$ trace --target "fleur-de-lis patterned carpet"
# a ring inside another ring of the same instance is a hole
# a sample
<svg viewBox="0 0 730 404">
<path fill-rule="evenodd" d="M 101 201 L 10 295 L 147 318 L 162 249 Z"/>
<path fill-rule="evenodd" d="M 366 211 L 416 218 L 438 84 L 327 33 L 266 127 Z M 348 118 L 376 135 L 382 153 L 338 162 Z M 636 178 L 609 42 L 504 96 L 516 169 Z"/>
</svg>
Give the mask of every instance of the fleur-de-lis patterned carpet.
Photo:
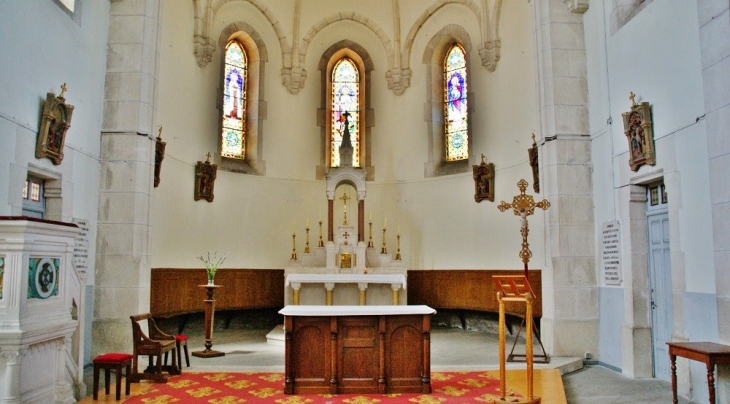
<svg viewBox="0 0 730 404">
<path fill-rule="evenodd" d="M 254 403 L 308 404 L 323 403 L 369 404 L 408 403 L 434 404 L 439 403 L 493 403 L 495 398 L 499 398 L 499 379 L 492 372 L 479 371 L 475 372 L 431 372 L 432 394 L 394 394 L 390 395 L 370 394 L 353 394 L 331 395 L 323 394 L 287 395 L 283 394 L 284 378 L 283 373 L 275 373 L 185 372 L 179 376 L 170 377 L 168 384 L 142 384 L 132 392 L 132 396 L 126 398 L 125 403 L 165 404 L 170 403 L 200 403 L 223 404 Z M 508 396 L 519 397 L 513 391 L 508 391 Z M 102 389 L 100 397 L 104 394 Z"/>
</svg>

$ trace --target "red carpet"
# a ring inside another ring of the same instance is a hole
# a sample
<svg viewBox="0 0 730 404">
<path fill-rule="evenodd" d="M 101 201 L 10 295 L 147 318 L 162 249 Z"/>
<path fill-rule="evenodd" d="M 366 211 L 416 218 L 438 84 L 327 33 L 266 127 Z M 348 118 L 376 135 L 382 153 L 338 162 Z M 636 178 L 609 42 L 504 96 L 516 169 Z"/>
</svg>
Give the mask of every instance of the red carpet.
<svg viewBox="0 0 730 404">
<path fill-rule="evenodd" d="M 479 372 L 432 372 L 431 378 L 432 394 L 399 394 L 387 395 L 365 394 L 321 395 L 283 395 L 284 373 L 224 373 L 184 372 L 183 375 L 171 377 L 167 384 L 142 384 L 140 393 L 127 399 L 124 403 L 146 403 L 150 404 L 187 403 L 235 404 L 242 403 L 333 403 L 359 404 L 392 403 L 493 403 L 493 399 L 498 398 L 499 379 L 484 371 Z"/>
</svg>

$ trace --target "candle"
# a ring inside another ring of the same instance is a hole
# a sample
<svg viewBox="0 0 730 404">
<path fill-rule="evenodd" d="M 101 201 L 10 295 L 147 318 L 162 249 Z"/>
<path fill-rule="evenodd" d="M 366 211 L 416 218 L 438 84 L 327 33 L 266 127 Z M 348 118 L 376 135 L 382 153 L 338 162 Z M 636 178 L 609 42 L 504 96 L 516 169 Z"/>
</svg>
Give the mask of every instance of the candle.
<svg viewBox="0 0 730 404">
<path fill-rule="evenodd" d="M 370 212 L 370 221 L 372 221 L 372 209 Z"/>
<path fill-rule="evenodd" d="M 322 221 L 322 217 L 321 210 L 319 212 L 319 221 Z"/>
<path fill-rule="evenodd" d="M 397 234 L 400 235 L 400 225 L 397 225 Z"/>
<path fill-rule="evenodd" d="M 388 227 L 387 226 L 387 216 L 384 220 L 384 228 Z"/>
<path fill-rule="evenodd" d="M 308 229 L 309 225 L 309 219 L 307 216 L 306 221 L 306 226 Z"/>
</svg>

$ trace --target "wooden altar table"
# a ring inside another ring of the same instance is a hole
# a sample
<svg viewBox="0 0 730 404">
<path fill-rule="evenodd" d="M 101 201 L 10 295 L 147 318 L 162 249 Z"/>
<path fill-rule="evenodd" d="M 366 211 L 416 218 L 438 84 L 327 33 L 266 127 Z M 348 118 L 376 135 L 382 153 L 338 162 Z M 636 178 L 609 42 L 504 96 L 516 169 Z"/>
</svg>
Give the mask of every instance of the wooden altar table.
<svg viewBox="0 0 730 404">
<path fill-rule="evenodd" d="M 677 392 L 676 357 L 678 356 L 705 363 L 707 369 L 707 373 L 709 392 L 709 403 L 714 404 L 715 402 L 714 369 L 716 364 L 730 364 L 730 346 L 709 342 L 687 342 L 683 343 L 675 342 L 667 342 L 671 364 L 671 376 L 673 396 L 673 403 L 678 404 Z"/>
<path fill-rule="evenodd" d="M 285 316 L 285 382 L 284 393 L 289 394 L 410 393 L 430 394 L 430 317 L 436 311 L 428 306 L 401 306 L 287 306 L 278 313 Z"/>
<path fill-rule="evenodd" d="M 325 305 L 333 305 L 334 297 L 334 290 L 337 284 L 357 284 L 359 291 L 359 305 L 366 305 L 366 295 L 367 289 L 370 284 L 389 284 L 392 290 L 391 299 L 391 304 L 396 305 L 400 304 L 400 289 L 406 290 L 406 276 L 401 274 L 301 274 L 287 274 L 285 280 L 285 287 L 291 287 L 292 291 L 291 299 L 287 298 L 287 304 L 300 305 L 300 291 L 303 284 L 322 284 L 326 290 Z"/>
</svg>

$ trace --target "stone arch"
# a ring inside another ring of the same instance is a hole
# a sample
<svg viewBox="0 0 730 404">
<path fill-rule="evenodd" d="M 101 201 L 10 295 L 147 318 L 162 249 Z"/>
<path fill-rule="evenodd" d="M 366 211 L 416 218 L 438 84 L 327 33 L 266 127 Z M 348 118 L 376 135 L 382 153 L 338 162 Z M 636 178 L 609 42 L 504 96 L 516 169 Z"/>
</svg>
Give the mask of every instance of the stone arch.
<svg viewBox="0 0 730 404">
<path fill-rule="evenodd" d="M 280 44 L 282 51 L 285 55 L 291 53 L 291 47 L 287 43 L 287 38 L 282 29 L 279 21 L 270 10 L 261 0 L 193 0 L 194 14 L 194 51 L 198 64 L 201 68 L 205 67 L 212 59 L 212 55 L 215 50 L 215 46 L 211 36 L 213 21 L 221 7 L 230 2 L 239 1 L 246 1 L 258 9 L 265 17 L 276 34 Z M 287 58 L 283 58 L 284 62 L 284 68 L 292 68 L 286 65 Z"/>
<path fill-rule="evenodd" d="M 309 45 L 318 32 L 326 27 L 339 21 L 349 20 L 360 23 L 372 31 L 380 40 L 387 55 L 389 68 L 393 66 L 393 54 L 394 54 L 392 42 L 382 29 L 370 19 L 354 12 L 343 12 L 324 18 L 312 26 L 308 31 L 302 40 L 299 54 L 300 64 L 303 65 L 305 60 L 307 50 Z"/>
<path fill-rule="evenodd" d="M 426 95 L 425 108 L 428 112 L 425 117 L 427 125 L 428 153 L 424 169 L 425 178 L 467 172 L 471 169 L 468 159 L 446 163 L 444 159 L 445 154 L 444 143 L 442 92 L 443 84 L 442 72 L 443 60 L 446 51 L 452 43 L 457 42 L 462 45 L 467 54 L 467 77 L 471 72 L 472 46 L 470 36 L 463 27 L 453 24 L 444 27 L 429 41 L 424 52 L 422 60 L 425 66 L 426 74 Z M 468 107 L 468 113 L 472 113 L 474 106 L 474 96 L 470 90 L 467 94 L 469 100 Z M 469 125 L 468 134 L 468 142 L 471 155 L 472 143 L 472 129 Z"/>
<path fill-rule="evenodd" d="M 402 66 L 409 66 L 410 56 L 412 49 L 413 43 L 418 32 L 425 22 L 438 10 L 449 4 L 461 4 L 469 8 L 473 13 L 481 30 L 482 25 L 480 8 L 473 0 L 439 0 L 433 5 L 425 10 L 414 23 L 409 32 L 404 43 L 404 50 L 402 56 Z"/>
</svg>

